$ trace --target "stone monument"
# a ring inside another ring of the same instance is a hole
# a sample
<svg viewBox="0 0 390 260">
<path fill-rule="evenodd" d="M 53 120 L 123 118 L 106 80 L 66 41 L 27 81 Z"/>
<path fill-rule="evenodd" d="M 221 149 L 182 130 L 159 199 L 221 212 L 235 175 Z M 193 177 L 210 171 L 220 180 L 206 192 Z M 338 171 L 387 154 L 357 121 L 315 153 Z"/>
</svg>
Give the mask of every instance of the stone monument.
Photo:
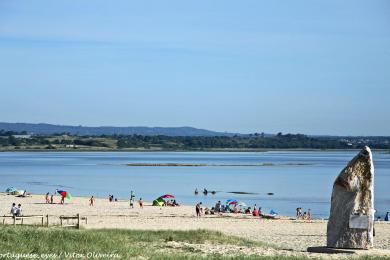
<svg viewBox="0 0 390 260">
<path fill-rule="evenodd" d="M 341 172 L 334 182 L 331 200 L 331 206 L 330 215 L 327 227 L 327 247 L 351 249 L 368 249 L 373 247 L 373 240 L 374 204 L 374 169 L 371 152 L 370 148 L 366 146 L 355 156 Z"/>
</svg>

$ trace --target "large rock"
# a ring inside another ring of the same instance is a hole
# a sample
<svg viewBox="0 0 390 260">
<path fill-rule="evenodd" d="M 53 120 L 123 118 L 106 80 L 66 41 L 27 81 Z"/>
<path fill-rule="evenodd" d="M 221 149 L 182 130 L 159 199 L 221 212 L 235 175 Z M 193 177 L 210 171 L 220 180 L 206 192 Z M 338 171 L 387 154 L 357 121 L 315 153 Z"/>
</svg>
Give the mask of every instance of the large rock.
<svg viewBox="0 0 390 260">
<path fill-rule="evenodd" d="M 331 209 L 327 229 L 327 246 L 336 248 L 367 249 L 373 247 L 373 235 L 374 209 L 374 170 L 371 151 L 369 147 L 364 147 L 348 164 L 341 172 L 334 182 L 331 201 Z"/>
</svg>

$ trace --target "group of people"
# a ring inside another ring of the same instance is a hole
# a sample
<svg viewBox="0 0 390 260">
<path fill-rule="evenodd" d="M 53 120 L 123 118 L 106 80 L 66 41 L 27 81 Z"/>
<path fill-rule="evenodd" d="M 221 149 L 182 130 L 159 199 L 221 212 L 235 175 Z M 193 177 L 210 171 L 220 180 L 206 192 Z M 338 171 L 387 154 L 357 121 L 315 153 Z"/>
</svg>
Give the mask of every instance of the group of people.
<svg viewBox="0 0 390 260">
<path fill-rule="evenodd" d="M 206 195 L 209 193 L 214 194 L 212 195 L 216 194 L 216 191 L 208 191 L 205 187 L 203 190 L 203 194 Z M 198 189 L 196 188 L 194 192 L 195 195 L 198 195 L 199 193 Z"/>
<path fill-rule="evenodd" d="M 54 195 L 49 193 L 48 191 L 45 195 L 45 200 L 46 204 L 54 204 Z M 65 202 L 65 197 L 61 196 L 60 203 L 60 204 L 64 204 Z"/>
<path fill-rule="evenodd" d="M 196 215 L 198 218 L 202 216 L 202 214 L 207 215 L 211 215 L 225 213 L 235 213 L 250 214 L 254 216 L 261 216 L 261 207 L 257 208 L 257 207 L 256 203 L 253 207 L 248 207 L 245 209 L 239 208 L 236 206 L 231 207 L 228 205 L 223 205 L 219 200 L 215 205 L 214 207 L 210 207 L 212 208 L 210 209 L 206 207 L 203 211 L 202 202 L 197 203 L 195 207 Z"/>
<path fill-rule="evenodd" d="M 18 204 L 18 206 L 16 206 L 16 203 L 13 203 L 10 211 L 11 214 L 16 217 L 22 216 L 22 211 L 21 204 Z"/>
<path fill-rule="evenodd" d="M 54 195 L 49 193 L 48 191 L 45 196 L 45 200 L 46 204 L 53 204 L 54 202 Z"/>
<path fill-rule="evenodd" d="M 296 209 L 296 219 L 309 220 L 313 219 L 312 218 L 312 214 L 311 209 L 308 209 L 308 211 L 302 213 L 302 209 L 303 208 L 299 207 L 297 208 Z"/>
<path fill-rule="evenodd" d="M 175 207 L 176 206 L 180 206 L 175 199 L 171 199 L 173 200 L 169 200 L 165 201 L 164 206 L 171 206 Z"/>
<path fill-rule="evenodd" d="M 113 197 L 115 196 L 111 194 L 110 194 L 108 198 L 109 200 L 109 202 L 118 201 L 118 199 Z"/>
</svg>

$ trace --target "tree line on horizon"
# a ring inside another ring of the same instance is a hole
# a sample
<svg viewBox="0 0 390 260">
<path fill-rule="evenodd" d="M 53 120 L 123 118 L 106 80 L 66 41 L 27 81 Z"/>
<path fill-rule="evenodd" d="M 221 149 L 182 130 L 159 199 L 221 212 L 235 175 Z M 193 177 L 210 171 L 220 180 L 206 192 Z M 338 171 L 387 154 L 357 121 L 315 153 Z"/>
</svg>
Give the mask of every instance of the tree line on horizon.
<svg viewBox="0 0 390 260">
<path fill-rule="evenodd" d="M 197 150 L 220 149 L 359 149 L 367 145 L 375 149 L 390 149 L 390 137 L 351 137 L 347 138 L 335 137 L 312 137 L 301 134 L 285 134 L 279 133 L 272 136 L 261 134 L 226 136 L 174 136 L 156 135 L 152 136 L 144 135 L 114 135 L 84 136 L 72 135 L 63 133 L 52 135 L 33 135 L 27 138 L 18 138 L 18 135 L 27 134 L 24 132 L 17 132 L 0 130 L 0 147 L 14 147 L 17 149 L 36 146 L 52 149 L 68 147 L 98 148 L 111 149 L 134 149 L 138 148 L 149 149 L 174 150 Z"/>
</svg>

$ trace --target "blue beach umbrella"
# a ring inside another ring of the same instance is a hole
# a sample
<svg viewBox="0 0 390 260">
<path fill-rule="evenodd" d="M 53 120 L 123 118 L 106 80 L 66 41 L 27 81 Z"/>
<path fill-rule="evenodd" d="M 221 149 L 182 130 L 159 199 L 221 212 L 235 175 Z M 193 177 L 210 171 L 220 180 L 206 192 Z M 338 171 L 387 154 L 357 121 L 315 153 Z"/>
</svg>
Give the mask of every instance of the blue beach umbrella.
<svg viewBox="0 0 390 260">
<path fill-rule="evenodd" d="M 6 189 L 7 194 L 8 193 L 11 193 L 16 191 L 18 190 L 14 187 L 10 187 Z"/>
</svg>

